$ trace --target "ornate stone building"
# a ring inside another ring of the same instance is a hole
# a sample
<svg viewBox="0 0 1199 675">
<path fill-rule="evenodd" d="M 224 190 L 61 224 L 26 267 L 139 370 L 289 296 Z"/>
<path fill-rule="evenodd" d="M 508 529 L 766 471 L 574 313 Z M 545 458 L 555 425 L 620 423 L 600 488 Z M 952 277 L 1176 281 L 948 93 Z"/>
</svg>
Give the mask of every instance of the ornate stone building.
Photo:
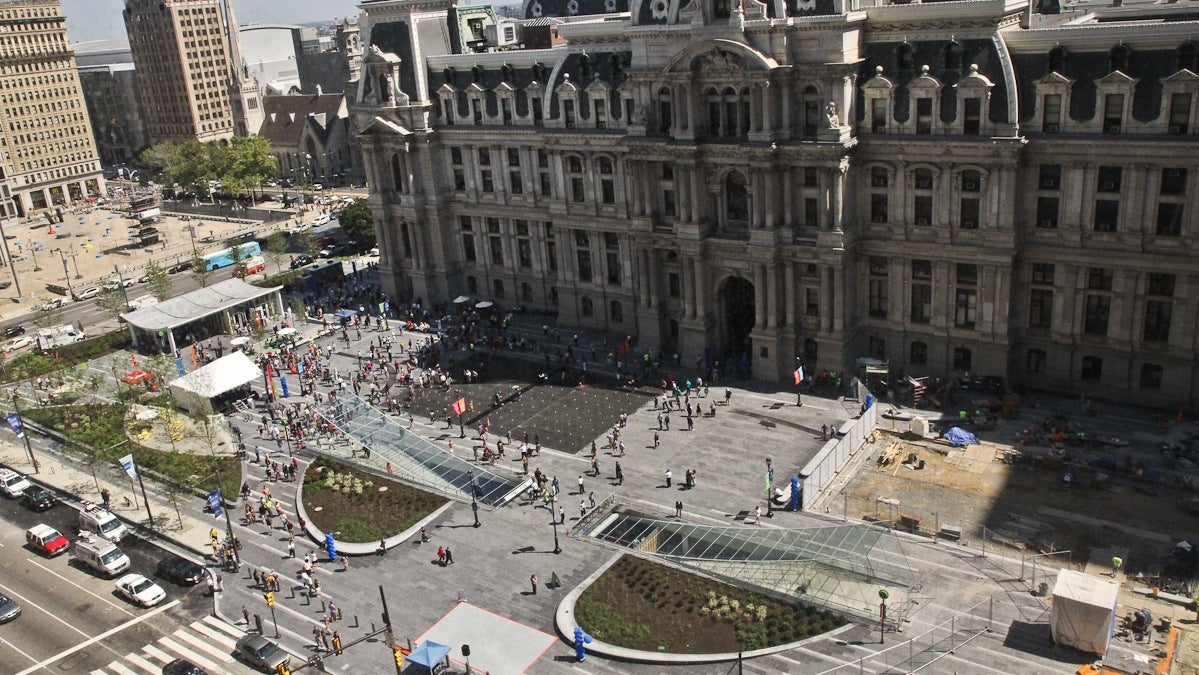
<svg viewBox="0 0 1199 675">
<path fill-rule="evenodd" d="M 63 13 L 57 0 L 22 0 L 13 2 L 0 2 L 0 114 L 0 180 L 7 179 L 17 214 L 27 215 L 43 209 L 63 207 L 85 199 L 102 196 L 105 190 L 101 167 L 73 52 L 68 41 Z"/>
<path fill-rule="evenodd" d="M 390 293 L 437 304 L 460 294 L 558 312 L 560 322 L 635 334 L 643 345 L 679 352 L 686 363 L 702 355 L 752 366 L 755 377 L 788 381 L 797 361 L 812 371 L 851 369 L 859 356 L 887 359 L 893 371 L 918 376 L 999 375 L 1024 386 L 1192 409 L 1199 391 L 1199 268 L 1193 263 L 1199 170 L 1195 152 L 1199 110 L 1199 8 L 1190 3 L 1076 3 L 1063 15 L 1052 0 L 1038 7 L 1016 0 L 904 3 L 822 0 L 527 0 L 526 18 L 556 17 L 561 45 L 531 50 L 501 39 L 480 43 L 495 15 L 437 0 L 364 1 L 362 78 L 354 105 L 383 255 L 380 271 Z"/>
</svg>

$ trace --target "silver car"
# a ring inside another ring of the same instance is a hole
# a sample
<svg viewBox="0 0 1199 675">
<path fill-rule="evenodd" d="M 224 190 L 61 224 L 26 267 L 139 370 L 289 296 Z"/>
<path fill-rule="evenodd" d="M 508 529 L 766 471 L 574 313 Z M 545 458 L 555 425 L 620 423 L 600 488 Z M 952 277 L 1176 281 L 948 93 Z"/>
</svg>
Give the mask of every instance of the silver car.
<svg viewBox="0 0 1199 675">
<path fill-rule="evenodd" d="M 20 616 L 22 610 L 19 604 L 7 596 L 0 594 L 0 624 L 9 622 L 14 620 Z"/>
</svg>

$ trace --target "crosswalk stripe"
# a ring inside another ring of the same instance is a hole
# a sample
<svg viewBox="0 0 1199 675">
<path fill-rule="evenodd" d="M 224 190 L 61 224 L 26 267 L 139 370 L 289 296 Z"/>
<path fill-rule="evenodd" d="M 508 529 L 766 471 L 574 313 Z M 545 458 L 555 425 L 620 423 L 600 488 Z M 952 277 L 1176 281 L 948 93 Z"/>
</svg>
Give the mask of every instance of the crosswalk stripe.
<svg viewBox="0 0 1199 675">
<path fill-rule="evenodd" d="M 236 640 L 224 633 L 213 629 L 199 622 L 192 623 L 190 628 L 206 636 L 212 641 L 227 651 L 232 651 L 236 644 Z"/>
<path fill-rule="evenodd" d="M 153 659 L 160 661 L 164 664 L 168 663 L 176 658 L 168 654 L 152 644 L 148 644 L 143 647 L 142 651 L 149 655 Z"/>
<path fill-rule="evenodd" d="M 89 672 L 89 675 L 108 675 L 105 670 L 98 669 Z"/>
<path fill-rule="evenodd" d="M 242 637 L 246 632 L 223 621 L 212 615 L 207 615 L 203 618 L 202 623 L 210 627 L 224 632 L 236 640 Z"/>
<path fill-rule="evenodd" d="M 208 644 L 205 640 L 183 629 L 174 632 L 174 636 L 190 644 L 196 649 L 198 649 L 216 659 L 226 662 L 232 658 L 229 653 L 213 645 Z"/>
<path fill-rule="evenodd" d="M 150 675 L 161 675 L 161 666 L 157 666 L 149 661 L 144 657 L 136 653 L 132 653 L 127 656 L 126 660 Z"/>
<path fill-rule="evenodd" d="M 169 637 L 163 637 L 158 640 L 158 643 L 178 655 L 176 658 L 184 658 L 194 663 L 203 669 L 215 672 L 221 672 L 222 669 L 220 665 L 209 660 L 201 657 L 185 646 L 180 644 Z"/>
<path fill-rule="evenodd" d="M 136 672 L 123 665 L 119 661 L 111 663 L 106 667 L 114 671 L 120 675 L 138 675 Z"/>
</svg>

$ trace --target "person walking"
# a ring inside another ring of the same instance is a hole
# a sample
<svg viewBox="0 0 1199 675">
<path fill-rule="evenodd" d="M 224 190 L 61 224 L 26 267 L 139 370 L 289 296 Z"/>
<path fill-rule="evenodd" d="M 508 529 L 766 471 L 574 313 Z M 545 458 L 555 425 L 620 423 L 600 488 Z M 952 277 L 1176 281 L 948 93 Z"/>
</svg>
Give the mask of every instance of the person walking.
<svg viewBox="0 0 1199 675">
<path fill-rule="evenodd" d="M 580 512 L 580 519 L 584 518 L 587 511 L 586 500 L 581 499 L 579 504 Z"/>
<path fill-rule="evenodd" d="M 288 545 L 288 558 L 293 559 L 295 558 L 295 547 L 294 540 L 289 540 Z"/>
<path fill-rule="evenodd" d="M 437 552 L 438 558 L 438 562 L 441 566 L 445 567 L 445 551 L 444 547 L 439 547 Z"/>
<path fill-rule="evenodd" d="M 453 564 L 454 562 L 451 549 L 449 547 L 445 547 L 445 565 Z"/>
<path fill-rule="evenodd" d="M 530 578 L 531 587 L 532 591 L 532 595 L 537 595 L 538 579 L 534 573 Z"/>
<path fill-rule="evenodd" d="M 615 466 L 615 471 L 618 485 L 623 485 L 624 477 L 622 467 L 618 461 Z"/>
<path fill-rule="evenodd" d="M 340 557 L 341 564 L 341 568 L 343 572 L 348 572 L 349 566 L 349 560 L 347 556 L 343 554 Z"/>
<path fill-rule="evenodd" d="M 665 473 L 666 487 L 669 488 L 672 486 L 672 471 L 668 468 Z"/>
<path fill-rule="evenodd" d="M 756 505 L 754 511 L 755 519 L 754 524 L 760 526 L 761 524 L 761 509 L 760 505 Z"/>
<path fill-rule="evenodd" d="M 593 491 L 589 493 L 589 500 L 590 508 L 594 509 L 596 505 L 594 491 Z"/>
<path fill-rule="evenodd" d="M 675 506 L 675 515 L 678 519 L 682 517 L 683 503 L 681 500 L 677 500 Z"/>
<path fill-rule="evenodd" d="M 657 417 L 658 425 L 658 430 L 660 431 L 663 429 L 664 415 L 660 412 Z"/>
<path fill-rule="evenodd" d="M 577 482 L 579 494 L 585 494 L 584 479 L 581 473 L 578 477 Z"/>
<path fill-rule="evenodd" d="M 660 434 L 655 431 L 653 439 L 653 446 L 655 449 L 660 447 Z"/>
</svg>

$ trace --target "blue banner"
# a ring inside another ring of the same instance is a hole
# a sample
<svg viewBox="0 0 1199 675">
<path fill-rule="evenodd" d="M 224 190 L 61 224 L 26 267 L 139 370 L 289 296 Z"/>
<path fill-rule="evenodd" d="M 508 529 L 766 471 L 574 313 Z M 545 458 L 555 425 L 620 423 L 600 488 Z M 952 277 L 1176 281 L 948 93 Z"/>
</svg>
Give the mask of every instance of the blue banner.
<svg viewBox="0 0 1199 675">
<path fill-rule="evenodd" d="M 11 413 L 7 417 L 8 424 L 17 436 L 19 438 L 24 438 L 24 433 L 19 415 L 15 413 Z"/>
<path fill-rule="evenodd" d="M 184 364 L 182 358 L 176 358 L 176 366 L 178 374 L 181 377 L 185 375 Z"/>
<path fill-rule="evenodd" d="M 207 500 L 214 518 L 220 518 L 223 514 L 222 501 L 219 490 L 208 493 Z"/>
<path fill-rule="evenodd" d="M 285 398 L 289 397 L 289 389 L 286 377 L 281 376 L 280 380 L 282 388 L 283 397 Z"/>
<path fill-rule="evenodd" d="M 122 467 L 131 479 L 137 477 L 137 472 L 132 453 L 120 458 L 119 462 Z"/>
</svg>

